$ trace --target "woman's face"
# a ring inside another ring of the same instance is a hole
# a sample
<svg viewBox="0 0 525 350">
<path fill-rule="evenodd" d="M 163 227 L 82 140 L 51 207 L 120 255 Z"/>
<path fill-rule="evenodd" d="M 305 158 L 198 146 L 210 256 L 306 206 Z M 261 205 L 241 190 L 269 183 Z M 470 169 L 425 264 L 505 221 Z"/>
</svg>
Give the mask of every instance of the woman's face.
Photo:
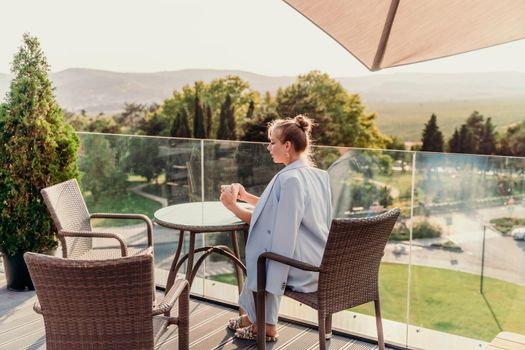
<svg viewBox="0 0 525 350">
<path fill-rule="evenodd" d="M 289 142 L 282 143 L 277 136 L 280 136 L 280 129 L 276 129 L 271 132 L 269 137 L 270 141 L 268 145 L 267 149 L 271 155 L 274 163 L 282 163 L 287 164 L 289 160 L 287 145 Z"/>
</svg>

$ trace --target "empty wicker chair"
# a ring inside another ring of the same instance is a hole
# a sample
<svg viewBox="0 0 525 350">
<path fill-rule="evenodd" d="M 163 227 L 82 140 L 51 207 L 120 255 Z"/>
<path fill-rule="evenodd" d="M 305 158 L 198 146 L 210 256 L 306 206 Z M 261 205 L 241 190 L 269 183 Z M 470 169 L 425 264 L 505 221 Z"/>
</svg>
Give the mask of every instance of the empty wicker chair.
<svg viewBox="0 0 525 350">
<path fill-rule="evenodd" d="M 91 214 L 89 213 L 76 179 L 72 179 L 43 189 L 41 191 L 42 196 L 55 224 L 58 236 L 62 246 L 63 252 L 63 257 L 75 259 L 81 259 L 86 260 L 116 258 L 122 256 L 131 256 L 153 252 L 152 225 L 151 221 L 147 216 L 140 214 L 95 213 Z M 147 248 L 136 248 L 128 247 L 123 237 L 116 233 L 97 232 L 92 230 L 90 218 L 131 219 L 138 219 L 142 220 L 146 223 L 147 231 Z M 98 237 L 109 238 L 118 240 L 121 249 L 93 249 L 93 237 Z"/>
<path fill-rule="evenodd" d="M 308 271 L 319 271 L 318 291 L 311 293 L 302 293 L 286 290 L 285 295 L 313 308 L 318 312 L 320 350 L 326 349 L 325 339 L 331 338 L 331 326 L 332 314 L 350 308 L 369 302 L 374 301 L 375 307 L 379 349 L 384 350 L 384 343 L 378 285 L 378 278 L 380 263 L 388 239 L 400 212 L 397 208 L 375 217 L 355 219 L 333 219 L 322 261 L 320 266 L 315 266 L 273 253 L 263 253 L 258 257 L 257 286 L 257 329 L 264 329 L 265 321 L 265 295 L 266 260 L 274 260 L 290 266 Z M 265 349 L 265 332 L 258 332 L 257 346 L 259 350 Z"/>
<path fill-rule="evenodd" d="M 178 349 L 188 349 L 189 339 L 189 294 L 188 281 L 181 279 L 177 280 L 158 306 L 152 309 L 152 299 L 154 278 L 152 273 L 153 259 L 150 254 L 106 260 L 82 260 L 66 259 L 27 252 L 24 257 L 36 290 L 38 300 L 33 309 L 44 316 L 47 349 L 152 349 L 163 333 L 170 324 L 178 324 Z M 166 317 L 162 315 L 171 309 L 178 298 L 178 318 Z"/>
</svg>

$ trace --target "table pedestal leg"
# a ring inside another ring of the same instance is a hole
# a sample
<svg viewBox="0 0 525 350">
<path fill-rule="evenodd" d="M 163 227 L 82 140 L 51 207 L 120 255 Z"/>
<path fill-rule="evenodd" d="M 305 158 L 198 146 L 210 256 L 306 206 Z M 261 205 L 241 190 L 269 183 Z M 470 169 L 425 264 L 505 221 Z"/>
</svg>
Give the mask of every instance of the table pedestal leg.
<svg viewBox="0 0 525 350">
<path fill-rule="evenodd" d="M 188 257 L 187 261 L 187 265 L 186 280 L 188 280 L 190 284 L 191 282 L 191 278 L 193 267 L 193 262 L 195 250 L 195 232 L 190 232 L 190 236 L 189 247 L 187 255 Z M 191 283 L 190 286 L 191 288 Z"/>
<path fill-rule="evenodd" d="M 175 280 L 177 272 L 176 267 L 179 260 L 184 240 L 184 232 L 182 229 L 179 233 L 179 237 L 178 244 L 174 258 L 171 265 L 166 284 L 165 293 L 166 295 L 171 288 Z"/>
</svg>

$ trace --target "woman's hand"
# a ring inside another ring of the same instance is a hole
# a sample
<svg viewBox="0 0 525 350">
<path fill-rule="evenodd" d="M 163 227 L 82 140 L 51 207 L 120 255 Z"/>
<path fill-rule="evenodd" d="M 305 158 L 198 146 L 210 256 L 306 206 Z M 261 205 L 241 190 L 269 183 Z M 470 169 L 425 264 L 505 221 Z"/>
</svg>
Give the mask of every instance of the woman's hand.
<svg viewBox="0 0 525 350">
<path fill-rule="evenodd" d="M 238 195 L 239 190 L 235 190 L 233 186 L 229 186 L 225 188 L 221 188 L 221 191 L 220 200 L 226 208 L 231 209 L 234 205 L 235 207 L 236 203 Z"/>
<path fill-rule="evenodd" d="M 241 197 L 241 191 L 243 191 L 245 199 L 251 196 L 245 191 L 243 186 L 237 183 L 238 184 L 226 185 L 221 186 L 221 191 L 220 200 L 226 208 L 236 215 L 239 218 L 246 223 L 249 224 L 251 220 L 252 212 L 241 206 L 237 205 L 237 199 Z"/>
<path fill-rule="evenodd" d="M 234 183 L 231 185 L 233 189 L 234 194 L 236 191 L 237 195 L 237 199 L 244 201 L 247 201 L 246 198 L 247 193 L 243 185 L 239 183 Z"/>
</svg>

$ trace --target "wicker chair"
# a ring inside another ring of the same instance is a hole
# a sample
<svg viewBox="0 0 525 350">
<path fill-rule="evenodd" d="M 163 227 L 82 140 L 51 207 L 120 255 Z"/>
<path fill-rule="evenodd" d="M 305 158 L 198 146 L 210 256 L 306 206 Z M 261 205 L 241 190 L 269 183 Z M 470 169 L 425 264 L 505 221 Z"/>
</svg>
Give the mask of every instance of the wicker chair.
<svg viewBox="0 0 525 350">
<path fill-rule="evenodd" d="M 41 193 L 54 222 L 63 251 L 63 257 L 75 259 L 90 260 L 106 259 L 144 254 L 153 252 L 152 223 L 147 216 L 139 214 L 89 213 L 76 179 L 73 179 L 42 189 Z M 129 219 L 141 219 L 147 224 L 147 248 L 136 248 L 128 247 L 123 237 L 116 233 L 97 232 L 92 230 L 90 218 Z M 98 237 L 116 239 L 119 243 L 121 249 L 93 249 L 93 237 Z"/>
<path fill-rule="evenodd" d="M 25 253 L 24 257 L 36 290 L 38 301 L 34 306 L 35 311 L 43 315 L 45 325 L 47 349 L 152 349 L 160 337 L 170 324 L 178 324 L 178 349 L 189 349 L 189 290 L 188 281 L 181 279 L 177 280 L 159 305 L 153 309 L 151 304 L 154 279 L 152 271 L 153 259 L 151 255 L 143 255 L 107 260 L 82 260 L 66 259 L 33 253 Z M 161 315 L 170 310 L 178 298 L 178 318 Z"/>
<path fill-rule="evenodd" d="M 384 350 L 384 343 L 378 285 L 378 276 L 380 263 L 387 241 L 400 212 L 396 207 L 383 214 L 371 218 L 351 219 L 333 219 L 322 261 L 320 266 L 314 266 L 280 255 L 272 253 L 263 253 L 258 257 L 256 302 L 257 308 L 257 330 L 265 329 L 265 308 L 266 260 L 273 260 L 302 270 L 319 272 L 318 291 L 311 293 L 301 293 L 286 289 L 285 295 L 318 310 L 320 350 L 326 350 L 325 340 L 331 337 L 332 314 L 350 308 L 369 302 L 374 301 L 375 307 L 379 349 Z M 259 350 L 265 349 L 265 332 L 258 332 L 257 346 Z"/>
</svg>

